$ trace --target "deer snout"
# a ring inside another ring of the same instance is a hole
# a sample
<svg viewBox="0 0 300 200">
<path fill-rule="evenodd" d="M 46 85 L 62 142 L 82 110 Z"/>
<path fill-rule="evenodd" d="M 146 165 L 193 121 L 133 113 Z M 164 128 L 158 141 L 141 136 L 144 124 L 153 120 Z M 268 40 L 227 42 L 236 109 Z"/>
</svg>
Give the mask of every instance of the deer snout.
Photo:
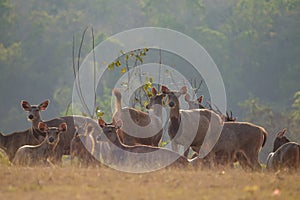
<svg viewBox="0 0 300 200">
<path fill-rule="evenodd" d="M 53 137 L 49 137 L 48 141 L 50 142 L 48 143 L 54 143 L 55 139 Z"/>
</svg>

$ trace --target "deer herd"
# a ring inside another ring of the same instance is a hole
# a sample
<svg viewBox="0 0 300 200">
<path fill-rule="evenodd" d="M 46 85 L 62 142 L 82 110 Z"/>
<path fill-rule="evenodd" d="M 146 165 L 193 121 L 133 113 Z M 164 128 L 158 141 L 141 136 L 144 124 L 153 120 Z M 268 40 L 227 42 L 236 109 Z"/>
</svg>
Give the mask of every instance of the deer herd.
<svg viewBox="0 0 300 200">
<path fill-rule="evenodd" d="M 116 97 L 114 113 L 110 124 L 101 119 L 95 120 L 91 118 L 82 116 L 64 116 L 45 121 L 41 117 L 41 111 L 45 111 L 49 103 L 49 99 L 38 105 L 33 105 L 23 100 L 20 105 L 28 114 L 28 119 L 32 124 L 30 128 L 26 130 L 7 134 L 0 133 L 0 147 L 6 154 L 11 164 L 19 166 L 54 165 L 61 165 L 63 155 L 70 155 L 71 165 L 79 165 L 88 166 L 93 165 L 98 166 L 104 163 L 108 165 L 117 163 L 122 166 L 133 165 L 139 163 L 168 163 L 176 167 L 195 166 L 207 167 L 228 166 L 233 167 L 237 161 L 243 169 L 262 170 L 261 164 L 258 159 L 259 154 L 266 142 L 268 134 L 264 128 L 248 122 L 239 122 L 230 114 L 223 115 L 218 109 L 207 108 L 202 104 L 203 96 L 194 101 L 189 96 L 186 85 L 177 91 L 170 90 L 165 86 L 161 86 L 159 94 L 156 89 L 152 88 L 152 95 L 147 106 L 148 112 L 144 112 L 134 108 L 122 107 L 122 95 L 120 89 L 114 89 L 112 93 Z M 266 169 L 276 171 L 282 169 L 298 169 L 300 165 L 300 145 L 286 138 L 286 129 L 282 129 L 276 136 L 273 150 L 269 155 L 266 162 Z M 162 139 L 165 131 L 168 135 L 171 143 L 171 149 L 162 147 Z M 190 108 L 186 110 L 180 109 L 180 99 L 182 95 Z M 163 123 L 163 111 L 164 106 L 168 110 L 167 127 Z M 183 153 L 179 153 L 179 147 L 184 149 Z"/>
</svg>

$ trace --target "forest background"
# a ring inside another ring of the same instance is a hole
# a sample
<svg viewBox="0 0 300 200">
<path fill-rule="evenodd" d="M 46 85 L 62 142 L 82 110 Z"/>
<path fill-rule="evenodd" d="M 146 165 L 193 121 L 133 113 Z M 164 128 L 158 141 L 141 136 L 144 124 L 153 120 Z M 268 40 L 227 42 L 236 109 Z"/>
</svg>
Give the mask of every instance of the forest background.
<svg viewBox="0 0 300 200">
<path fill-rule="evenodd" d="M 1 132 L 7 133 L 28 128 L 31 124 L 26 121 L 26 115 L 20 105 L 20 101 L 24 99 L 34 104 L 39 103 L 46 99 L 50 99 L 50 105 L 48 110 L 42 113 L 44 120 L 64 114 L 72 98 L 74 75 L 72 65 L 73 35 L 78 46 L 74 48 L 77 52 L 83 31 L 87 26 L 93 27 L 95 44 L 99 43 L 112 35 L 129 29 L 148 26 L 169 28 L 183 33 L 193 38 L 204 47 L 218 66 L 224 81 L 227 97 L 227 106 L 240 121 L 249 121 L 265 127 L 270 134 L 263 158 L 271 149 L 272 141 L 276 132 L 284 128 L 288 128 L 288 136 L 295 141 L 300 142 L 300 0 L 165 0 L 125 0 L 121 1 L 115 0 L 49 0 L 0 0 L 0 122 Z M 103 109 L 110 108 L 110 90 L 106 95 L 98 99 L 99 107 Z M 91 38 L 90 33 L 82 47 L 82 58 L 91 51 Z M 201 95 L 201 87 L 197 94 Z"/>
</svg>

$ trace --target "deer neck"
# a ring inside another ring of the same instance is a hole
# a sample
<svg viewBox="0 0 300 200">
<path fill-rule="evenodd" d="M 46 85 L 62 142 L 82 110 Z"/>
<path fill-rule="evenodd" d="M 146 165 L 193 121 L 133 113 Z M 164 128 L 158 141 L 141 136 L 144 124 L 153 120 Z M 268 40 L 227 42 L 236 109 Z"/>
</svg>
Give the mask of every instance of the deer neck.
<svg viewBox="0 0 300 200">
<path fill-rule="evenodd" d="M 157 116 L 160 117 L 162 116 L 162 106 L 158 104 L 154 104 L 156 105 L 153 105 L 153 109 L 149 111 L 149 114 L 152 113 Z"/>
<path fill-rule="evenodd" d="M 285 137 L 281 138 L 280 139 L 278 138 L 275 139 L 273 148 L 273 152 L 275 152 L 278 148 L 286 143 L 290 142 L 290 140 Z"/>
<path fill-rule="evenodd" d="M 46 136 L 45 138 L 42 134 L 44 133 L 42 132 L 37 128 L 32 127 L 30 130 L 31 132 L 31 136 L 33 136 L 36 141 L 40 143 L 42 141 L 46 138 Z"/>
<path fill-rule="evenodd" d="M 169 131 L 169 137 L 170 135 L 171 139 L 173 139 L 177 133 L 179 129 L 181 121 L 181 116 L 179 111 L 179 107 L 176 106 L 175 108 L 171 108 L 170 113 L 170 121 L 169 128 L 168 133 Z"/>
<path fill-rule="evenodd" d="M 171 118 L 175 118 L 179 119 L 180 117 L 180 113 L 178 103 L 177 104 L 174 108 L 171 108 L 170 111 L 170 120 Z"/>
<path fill-rule="evenodd" d="M 121 143 L 121 139 L 117 131 L 116 131 L 115 135 L 116 133 L 116 141 L 114 142 L 116 146 L 120 147 L 121 148 L 125 147 L 124 146 L 122 142 Z"/>
<path fill-rule="evenodd" d="M 40 116 L 36 119 L 32 120 L 32 128 L 34 129 L 38 129 L 38 126 L 39 122 L 43 122 L 40 117 Z"/>
</svg>

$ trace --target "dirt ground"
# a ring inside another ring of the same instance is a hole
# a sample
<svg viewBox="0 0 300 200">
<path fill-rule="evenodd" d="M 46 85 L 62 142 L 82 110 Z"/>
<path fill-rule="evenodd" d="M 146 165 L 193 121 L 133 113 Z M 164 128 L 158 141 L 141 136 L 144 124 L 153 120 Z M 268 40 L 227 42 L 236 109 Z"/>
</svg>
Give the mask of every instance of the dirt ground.
<svg viewBox="0 0 300 200">
<path fill-rule="evenodd" d="M 132 174 L 118 171 L 105 167 L 84 168 L 67 166 L 65 167 L 20 167 L 0 165 L 0 199 L 62 199 L 139 199 L 143 200 L 152 199 L 223 199 L 247 199 L 251 200 L 256 199 L 299 199 L 300 193 L 300 177 L 299 172 L 288 172 L 282 171 L 274 173 L 268 172 L 248 172 L 238 168 L 214 169 L 195 169 L 191 168 L 179 169 L 174 168 L 170 169 L 164 169 L 154 172 L 139 174 Z"/>
</svg>

